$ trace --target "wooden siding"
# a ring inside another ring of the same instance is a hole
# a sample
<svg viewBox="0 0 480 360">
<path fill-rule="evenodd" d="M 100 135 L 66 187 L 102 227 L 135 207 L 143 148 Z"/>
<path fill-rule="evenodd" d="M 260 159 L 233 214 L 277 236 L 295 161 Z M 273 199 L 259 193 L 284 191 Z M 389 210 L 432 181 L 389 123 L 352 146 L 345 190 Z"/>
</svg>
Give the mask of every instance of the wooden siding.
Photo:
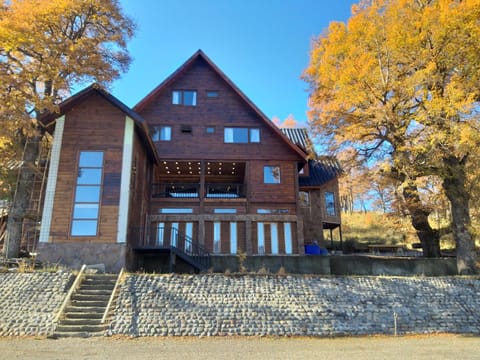
<svg viewBox="0 0 480 360">
<path fill-rule="evenodd" d="M 62 144 L 54 202 L 49 242 L 87 242 L 110 243 L 116 243 L 120 180 L 120 175 L 122 164 L 122 152 L 125 117 L 124 113 L 97 94 L 93 94 L 84 102 L 65 114 L 65 127 Z M 70 232 L 72 218 L 74 197 L 78 167 L 79 152 L 87 150 L 104 151 L 103 184 L 100 203 L 99 216 L 99 223 L 97 236 L 81 236 L 71 237 Z"/>
<path fill-rule="evenodd" d="M 243 160 L 254 158 L 263 160 L 272 159 L 299 161 L 299 157 L 252 109 L 203 59 L 199 58 L 177 81 L 172 83 L 141 111 L 140 115 L 146 119 L 150 126 L 167 125 L 172 127 L 172 141 L 160 141 L 155 143 L 161 158 L 168 159 L 191 159 L 193 153 L 201 159 L 222 160 L 228 159 Z M 224 127 L 254 127 L 260 129 L 261 142 L 245 144 L 224 144 Z M 172 105 L 172 93 L 174 89 L 197 90 L 197 106 Z M 218 90 L 218 97 L 212 98 L 207 97 L 207 90 Z M 192 129 L 191 133 L 182 133 L 180 128 L 184 125 L 188 125 Z M 215 134 L 206 133 L 206 126 L 215 126 Z"/>
</svg>

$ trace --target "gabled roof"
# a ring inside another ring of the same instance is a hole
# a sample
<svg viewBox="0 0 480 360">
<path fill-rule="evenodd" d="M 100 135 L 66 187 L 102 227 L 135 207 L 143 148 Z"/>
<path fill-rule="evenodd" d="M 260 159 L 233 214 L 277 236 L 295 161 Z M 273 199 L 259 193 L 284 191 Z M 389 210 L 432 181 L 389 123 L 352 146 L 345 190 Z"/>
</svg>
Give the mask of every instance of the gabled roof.
<svg viewBox="0 0 480 360">
<path fill-rule="evenodd" d="M 294 143 L 309 153 L 309 154 L 315 158 L 308 160 L 308 176 L 299 176 L 299 187 L 318 187 L 340 176 L 342 172 L 341 166 L 335 157 L 329 156 L 317 156 L 314 151 L 310 137 L 309 137 L 307 129 L 303 128 L 282 128 L 281 131 Z"/>
<path fill-rule="evenodd" d="M 342 172 L 340 165 L 335 157 L 323 156 L 313 160 L 309 160 L 308 163 L 309 169 L 308 176 L 299 176 L 299 187 L 317 187 L 322 185 L 340 176 Z"/>
<path fill-rule="evenodd" d="M 312 150 L 312 144 L 310 139 L 308 135 L 307 129 L 303 128 L 279 128 L 282 132 L 288 139 L 307 153 Z"/>
<path fill-rule="evenodd" d="M 137 112 L 140 112 L 149 104 L 169 85 L 174 82 L 188 70 L 199 59 L 203 59 L 232 89 L 258 116 L 268 126 L 295 152 L 303 159 L 305 159 L 307 154 L 289 141 L 287 137 L 282 133 L 276 125 L 272 123 L 268 117 L 229 79 L 205 54 L 202 50 L 198 50 L 182 65 L 159 85 L 148 94 L 136 105 L 132 108 Z"/>
<path fill-rule="evenodd" d="M 40 117 L 39 121 L 43 124 L 45 128 L 49 128 L 58 117 L 64 114 L 93 94 L 98 94 L 114 106 L 123 112 L 132 119 L 133 119 L 136 127 L 139 131 L 140 136 L 149 153 L 156 162 L 160 162 L 154 145 L 149 134 L 148 126 L 142 117 L 104 89 L 99 84 L 95 83 L 75 94 L 59 104 L 59 111 L 54 113 L 50 113 Z"/>
</svg>

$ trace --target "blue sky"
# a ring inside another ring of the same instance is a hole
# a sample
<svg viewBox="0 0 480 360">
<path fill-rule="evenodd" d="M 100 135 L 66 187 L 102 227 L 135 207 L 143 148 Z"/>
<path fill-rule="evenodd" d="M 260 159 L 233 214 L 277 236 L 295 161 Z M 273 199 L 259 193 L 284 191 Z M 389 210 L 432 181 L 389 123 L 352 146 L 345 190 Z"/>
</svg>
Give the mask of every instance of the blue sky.
<svg viewBox="0 0 480 360">
<path fill-rule="evenodd" d="M 269 118 L 276 116 L 283 120 L 291 114 L 299 121 L 307 121 L 307 84 L 299 78 L 308 64 L 311 40 L 325 30 L 331 21 L 346 21 L 350 15 L 350 6 L 357 1 L 349 0 L 120 0 L 124 11 L 138 23 L 138 33 L 128 46 L 134 60 L 128 72 L 113 84 L 110 92 L 129 106 L 133 106 L 174 71 L 196 51 L 201 48 L 211 59 Z"/>
</svg>

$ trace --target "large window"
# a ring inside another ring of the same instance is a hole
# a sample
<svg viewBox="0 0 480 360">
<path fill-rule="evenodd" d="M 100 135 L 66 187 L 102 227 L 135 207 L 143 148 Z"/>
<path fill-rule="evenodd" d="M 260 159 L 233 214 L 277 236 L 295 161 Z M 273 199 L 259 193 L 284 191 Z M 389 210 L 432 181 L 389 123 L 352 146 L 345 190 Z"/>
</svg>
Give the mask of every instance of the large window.
<svg viewBox="0 0 480 360">
<path fill-rule="evenodd" d="M 325 192 L 325 202 L 326 214 L 330 216 L 334 216 L 336 215 L 335 202 L 335 197 L 333 192 Z"/>
<path fill-rule="evenodd" d="M 156 142 L 161 141 L 170 141 L 171 139 L 171 127 L 169 126 L 157 126 L 153 128 L 152 135 L 152 140 Z"/>
<path fill-rule="evenodd" d="M 71 232 L 71 236 L 97 236 L 101 190 L 103 174 L 103 152 L 99 151 L 80 151 L 73 213 Z"/>
<path fill-rule="evenodd" d="M 279 184 L 281 181 L 280 171 L 280 167 L 278 166 L 264 166 L 264 183 L 267 184 Z"/>
<path fill-rule="evenodd" d="M 224 128 L 224 143 L 260 143 L 260 129 L 256 128 L 229 127 Z"/>
<path fill-rule="evenodd" d="M 196 106 L 197 104 L 197 92 L 194 90 L 174 90 L 172 93 L 172 104 L 177 105 L 192 106 Z"/>
</svg>

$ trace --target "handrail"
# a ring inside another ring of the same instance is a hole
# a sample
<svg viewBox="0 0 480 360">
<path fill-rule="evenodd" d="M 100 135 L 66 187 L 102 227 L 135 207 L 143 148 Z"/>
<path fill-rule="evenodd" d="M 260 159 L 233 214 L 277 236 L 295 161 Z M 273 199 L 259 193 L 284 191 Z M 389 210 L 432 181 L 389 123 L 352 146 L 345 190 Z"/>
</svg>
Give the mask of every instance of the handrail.
<svg viewBox="0 0 480 360">
<path fill-rule="evenodd" d="M 65 308 L 69 302 L 73 293 L 77 288 L 83 276 L 83 274 L 86 268 L 86 267 L 85 263 L 81 268 L 74 282 L 70 288 L 58 312 L 54 320 L 54 322 L 58 322 Z"/>
<path fill-rule="evenodd" d="M 124 269 L 123 266 L 117 278 L 117 280 L 113 289 L 107 305 L 105 309 L 105 311 L 101 321 L 101 324 L 104 324 L 108 315 L 109 311 L 110 308 L 116 293 L 117 289 L 122 278 L 124 271 Z"/>
<path fill-rule="evenodd" d="M 205 269 L 209 268 L 210 262 L 210 255 L 206 248 L 202 246 L 197 242 L 193 241 L 193 239 L 185 234 L 181 233 L 177 228 L 171 228 L 171 231 L 174 231 L 175 237 L 175 243 L 170 242 L 170 247 L 176 249 L 184 254 L 197 263 Z"/>
</svg>

